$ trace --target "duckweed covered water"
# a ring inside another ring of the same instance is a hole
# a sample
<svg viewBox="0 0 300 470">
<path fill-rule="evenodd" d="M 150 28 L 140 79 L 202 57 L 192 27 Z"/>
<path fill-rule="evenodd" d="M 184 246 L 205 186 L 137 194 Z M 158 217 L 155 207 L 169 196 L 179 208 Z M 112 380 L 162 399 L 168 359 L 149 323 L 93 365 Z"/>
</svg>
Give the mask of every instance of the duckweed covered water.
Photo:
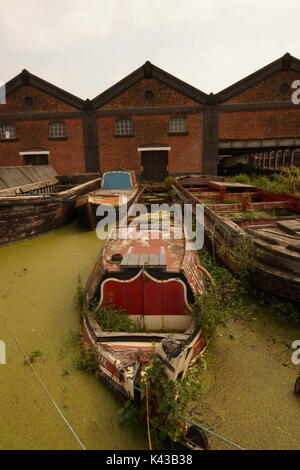
<svg viewBox="0 0 300 470">
<path fill-rule="evenodd" d="M 118 412 L 121 406 L 115 398 L 112 392 L 92 376 L 75 368 L 74 359 L 79 353 L 78 341 L 79 321 L 78 315 L 73 306 L 73 298 L 76 287 L 76 276 L 79 272 L 86 279 L 97 257 L 101 244 L 93 232 L 86 232 L 75 223 L 67 227 L 31 240 L 6 247 L 0 248 L 0 339 L 5 341 L 7 349 L 7 365 L 0 365 L 0 449 L 78 449 L 79 446 L 48 399 L 29 366 L 24 364 L 24 358 L 14 341 L 6 319 L 20 341 L 26 353 L 35 359 L 34 366 L 60 408 L 87 449 L 146 449 L 146 442 L 130 429 L 121 427 L 118 423 Z"/>
<path fill-rule="evenodd" d="M 249 449 L 293 449 L 300 450 L 300 398 L 292 392 L 296 378 L 300 372 L 300 366 L 293 365 L 291 358 L 292 353 L 291 344 L 296 339 L 300 339 L 300 330 L 280 322 L 266 306 L 262 307 L 255 302 L 250 301 L 246 311 L 238 318 L 233 318 L 227 322 L 226 326 L 219 329 L 217 334 L 209 346 L 207 358 L 208 370 L 204 374 L 202 380 L 202 391 L 194 402 L 192 413 L 196 421 L 244 448 Z M 210 437 L 210 444 L 212 449 L 234 449 L 223 441 Z"/>
<path fill-rule="evenodd" d="M 79 320 L 72 302 L 76 287 L 76 276 L 79 272 L 86 279 L 102 245 L 93 232 L 85 232 L 74 223 L 65 228 L 34 239 L 0 249 L 0 339 L 6 342 L 7 350 L 7 365 L 0 365 L 0 449 L 79 449 L 78 445 L 45 394 L 13 339 L 5 318 L 13 329 L 26 352 L 35 358 L 34 366 L 62 411 L 84 444 L 89 449 L 147 449 L 147 442 L 136 433 L 118 424 L 118 412 L 121 406 L 106 386 L 90 375 L 76 369 L 73 361 L 79 352 L 78 342 Z M 209 346 L 208 355 L 209 368 L 203 377 L 203 390 L 195 397 L 192 414 L 194 420 L 248 449 L 300 449 L 300 399 L 293 394 L 293 386 L 300 369 L 291 363 L 291 342 L 300 338 L 300 330 L 279 323 L 266 307 L 261 308 L 249 301 L 248 311 L 237 319 L 232 319 L 218 333 Z M 225 443 L 210 437 L 211 448 L 230 448 Z"/>
</svg>

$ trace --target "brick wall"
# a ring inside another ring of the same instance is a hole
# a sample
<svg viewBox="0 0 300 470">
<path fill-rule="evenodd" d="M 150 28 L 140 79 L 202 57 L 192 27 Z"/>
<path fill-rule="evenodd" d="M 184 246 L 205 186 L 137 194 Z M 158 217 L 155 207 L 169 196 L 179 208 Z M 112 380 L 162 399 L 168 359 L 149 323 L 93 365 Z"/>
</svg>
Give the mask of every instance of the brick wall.
<svg viewBox="0 0 300 470">
<path fill-rule="evenodd" d="M 98 128 L 100 155 L 100 165 L 101 171 L 106 171 L 121 167 L 127 169 L 132 169 L 139 173 L 141 172 L 141 160 L 137 148 L 144 145 L 158 143 L 167 145 L 171 147 L 168 159 L 168 169 L 169 173 L 175 173 L 194 172 L 202 170 L 202 115 L 198 113 L 187 115 L 188 131 L 188 135 L 179 135 L 169 136 L 168 131 L 169 115 L 136 115 L 132 116 L 134 125 L 134 137 L 115 137 L 115 126 L 116 116 L 107 116 L 98 118 Z"/>
<path fill-rule="evenodd" d="M 115 114 L 106 116 L 98 116 L 98 134 L 100 153 L 100 165 L 101 171 L 105 171 L 120 167 L 128 169 L 133 169 L 139 174 L 141 170 L 141 156 L 137 150 L 138 147 L 154 144 L 163 144 L 171 147 L 168 156 L 168 172 L 173 173 L 198 172 L 202 170 L 202 144 L 203 122 L 202 111 L 187 111 L 183 108 L 188 106 L 199 107 L 198 103 L 181 93 L 157 80 L 158 79 L 143 79 L 102 106 L 101 110 L 112 110 Z M 133 118 L 134 132 L 134 137 L 115 137 L 115 121 L 120 117 L 124 117 L 124 113 L 118 115 L 118 110 L 128 111 L 127 116 Z M 169 117 L 182 114 L 187 117 L 188 135 L 168 135 Z M 167 113 L 158 112 L 151 114 L 131 114 L 130 110 L 140 108 L 147 110 L 159 108 L 174 107 L 174 111 Z M 150 101 L 144 96 L 147 90 L 153 92 L 153 97 Z"/>
<path fill-rule="evenodd" d="M 294 80 L 299 80 L 300 74 L 296 72 L 292 71 L 280 71 L 266 79 L 262 80 L 230 99 L 225 102 L 226 104 L 239 103 L 269 102 L 285 101 L 290 99 L 291 91 L 284 92 L 284 89 L 281 88 L 283 84 L 288 84 L 290 87 Z"/>
<path fill-rule="evenodd" d="M 35 112 L 33 113 L 44 112 L 57 112 L 76 111 L 77 109 L 62 101 L 30 85 L 23 85 L 17 89 L 7 97 L 6 104 L 4 105 L 0 105 L 0 114 L 13 113 L 28 113 Z M 24 98 L 28 96 L 33 97 L 34 103 L 32 107 L 28 107 L 24 102 Z"/>
<path fill-rule="evenodd" d="M 232 105 L 230 111 L 222 112 L 222 106 L 219 113 L 219 139 L 243 139 L 300 136 L 300 106 L 296 106 L 291 103 L 291 95 L 293 91 L 291 88 L 292 81 L 300 79 L 300 74 L 293 71 L 280 71 L 265 79 L 264 79 L 223 103 L 225 105 Z M 235 110 L 233 106 L 244 103 L 249 105 L 249 109 L 241 110 Z M 262 109 L 251 109 L 251 103 L 262 103 Z M 267 104 L 273 102 L 272 109 L 267 109 Z M 282 102 L 286 105 L 290 104 L 290 107 L 282 107 Z M 267 103 L 265 109 L 263 107 L 263 103 Z"/>
<path fill-rule="evenodd" d="M 262 138 L 300 136 L 300 106 L 294 106 L 293 108 L 285 109 L 260 110 L 246 111 L 241 111 L 221 112 L 219 115 L 219 139 L 241 139 Z"/>
<path fill-rule="evenodd" d="M 17 89 L 7 97 L 7 103 L 4 105 L 0 105 L 0 117 L 7 114 L 8 118 L 0 119 L 0 124 L 14 124 L 16 127 L 16 141 L 0 141 L 0 165 L 4 166 L 21 165 L 25 164 L 23 157 L 19 155 L 20 152 L 34 150 L 34 151 L 43 150 L 50 152 L 48 159 L 49 164 L 60 174 L 85 171 L 85 158 L 82 116 L 66 118 L 62 113 L 78 113 L 78 109 L 67 104 L 32 86 L 24 85 Z M 65 122 L 67 137 L 66 139 L 49 139 L 49 121 L 62 120 Z M 27 96 L 32 96 L 34 101 L 33 106 L 26 106 L 23 99 Z M 42 117 L 41 113 L 49 113 L 49 117 L 46 119 Z"/>
<path fill-rule="evenodd" d="M 190 106 L 197 105 L 198 103 L 174 89 L 153 78 L 151 79 L 142 79 L 137 83 L 126 90 L 116 97 L 109 101 L 109 102 L 102 106 L 103 109 L 139 108 L 144 107 L 173 106 Z M 153 92 L 153 98 L 150 103 L 145 96 L 145 91 L 149 90 Z"/>
</svg>

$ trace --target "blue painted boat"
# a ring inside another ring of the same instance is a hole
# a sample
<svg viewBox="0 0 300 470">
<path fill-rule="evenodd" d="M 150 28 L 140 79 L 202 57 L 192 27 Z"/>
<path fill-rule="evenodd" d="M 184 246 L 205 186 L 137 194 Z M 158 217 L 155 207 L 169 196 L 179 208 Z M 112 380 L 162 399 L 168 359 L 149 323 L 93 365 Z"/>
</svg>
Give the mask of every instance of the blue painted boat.
<svg viewBox="0 0 300 470">
<path fill-rule="evenodd" d="M 128 207 L 132 204 L 138 195 L 139 190 L 134 171 L 118 170 L 103 173 L 101 184 L 101 189 L 89 193 L 80 198 L 76 202 L 76 208 L 79 219 L 82 224 L 90 230 L 94 230 L 101 219 L 101 216 L 97 216 L 96 212 L 99 205 L 113 205 L 117 211 L 125 205 Z"/>
</svg>

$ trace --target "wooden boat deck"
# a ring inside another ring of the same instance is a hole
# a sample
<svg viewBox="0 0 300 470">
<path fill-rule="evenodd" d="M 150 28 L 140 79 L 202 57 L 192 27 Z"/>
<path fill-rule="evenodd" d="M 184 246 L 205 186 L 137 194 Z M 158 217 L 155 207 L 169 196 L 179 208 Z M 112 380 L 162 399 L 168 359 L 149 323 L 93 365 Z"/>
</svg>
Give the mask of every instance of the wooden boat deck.
<svg viewBox="0 0 300 470">
<path fill-rule="evenodd" d="M 128 239 L 111 239 L 107 244 L 103 253 L 103 257 L 105 269 L 110 272 L 119 271 L 121 267 L 140 267 L 147 264 L 164 268 L 168 271 L 174 271 L 179 272 L 182 265 L 185 252 L 185 239 L 177 240 L 174 236 L 175 229 L 173 225 L 170 230 L 170 235 L 166 232 L 158 230 L 140 230 L 138 239 L 136 239 L 136 230 L 128 228 Z M 122 259 L 121 263 L 112 263 L 111 258 L 115 253 L 122 254 Z"/>
<path fill-rule="evenodd" d="M 287 300 L 300 301 L 300 197 L 288 194 L 276 194 L 266 193 L 262 188 L 255 188 L 255 192 L 242 191 L 239 187 L 239 193 L 230 192 L 230 186 L 225 185 L 225 191 L 212 194 L 208 194 L 198 187 L 188 188 L 182 186 L 177 178 L 176 189 L 179 196 L 184 202 L 195 204 L 203 202 L 204 206 L 205 222 L 204 226 L 206 241 L 212 246 L 219 259 L 223 262 L 233 271 L 238 272 L 238 266 L 235 262 L 235 257 L 234 247 L 241 237 L 246 237 L 254 243 L 259 253 L 258 263 L 251 277 L 254 286 L 274 296 Z M 240 203 L 232 204 L 229 199 L 235 197 L 241 197 Z M 212 182 L 215 188 L 223 186 L 223 182 Z M 225 196 L 227 204 L 219 204 Z M 210 182 L 206 182 L 206 189 L 211 186 Z"/>
<path fill-rule="evenodd" d="M 300 279 L 300 219 L 296 219 L 292 220 L 279 222 L 275 225 L 257 226 L 251 226 L 245 228 L 246 233 L 250 235 L 257 248 L 263 250 L 269 254 L 268 258 L 268 262 L 272 267 L 273 262 L 277 268 L 281 267 L 287 271 L 296 275 Z M 287 230 L 291 227 L 290 232 Z M 272 263 L 272 255 L 274 257 Z M 294 230 L 294 236 L 292 234 Z"/>
</svg>

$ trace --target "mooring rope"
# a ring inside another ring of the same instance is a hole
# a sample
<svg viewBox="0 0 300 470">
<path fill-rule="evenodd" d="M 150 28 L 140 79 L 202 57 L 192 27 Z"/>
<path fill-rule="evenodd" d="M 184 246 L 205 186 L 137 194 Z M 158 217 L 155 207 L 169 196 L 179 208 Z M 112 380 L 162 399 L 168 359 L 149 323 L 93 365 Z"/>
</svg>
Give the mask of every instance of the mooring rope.
<svg viewBox="0 0 300 470">
<path fill-rule="evenodd" d="M 8 321 L 1 312 L 0 314 L 7 326 L 10 331 L 15 342 L 26 360 L 26 363 L 28 363 L 37 379 L 42 387 L 49 400 L 56 410 L 75 439 L 83 451 L 87 449 L 86 448 L 79 438 L 70 424 L 60 409 L 55 401 L 52 397 L 49 391 L 44 383 L 38 374 L 36 370 L 30 361 L 26 353 Z"/>
<path fill-rule="evenodd" d="M 149 399 L 148 384 L 146 387 L 146 405 L 147 423 L 147 432 L 148 436 L 149 450 L 152 450 L 151 434 L 150 427 L 150 423 L 149 406 Z"/>
</svg>

